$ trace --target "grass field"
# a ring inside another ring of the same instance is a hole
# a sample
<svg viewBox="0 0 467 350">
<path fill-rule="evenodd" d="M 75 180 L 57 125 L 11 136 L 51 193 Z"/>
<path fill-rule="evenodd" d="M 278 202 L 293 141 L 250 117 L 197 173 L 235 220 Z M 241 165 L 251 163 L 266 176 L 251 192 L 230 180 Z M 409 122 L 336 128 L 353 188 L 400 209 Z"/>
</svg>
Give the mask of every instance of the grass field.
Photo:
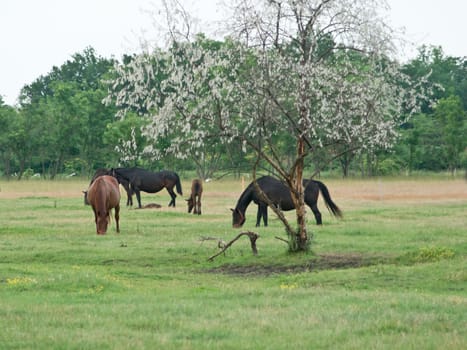
<svg viewBox="0 0 467 350">
<path fill-rule="evenodd" d="M 244 185 L 241 181 L 227 180 L 205 184 L 202 216 L 187 215 L 185 200 L 179 196 L 176 209 L 168 208 L 169 195 L 164 191 L 154 195 L 142 194 L 143 204 L 158 203 L 163 208 L 137 210 L 123 207 L 121 211 L 121 233 L 117 235 L 113 221 L 106 236 L 96 236 L 92 209 L 84 206 L 81 191 L 87 188 L 88 180 L 0 182 L 0 349 L 369 349 L 465 349 L 467 340 L 467 183 L 462 180 L 403 180 L 393 179 L 357 180 L 323 180 L 330 190 L 332 198 L 344 212 L 343 221 L 331 217 L 320 198 L 319 206 L 323 216 L 323 227 L 316 227 L 312 213 L 308 210 L 308 227 L 314 236 L 311 253 L 290 255 L 285 244 L 274 237 L 284 237 L 284 230 L 270 210 L 270 227 L 255 228 L 256 206 L 249 206 L 244 229 L 258 232 L 258 255 L 253 257 L 248 238 L 239 239 L 228 251 L 211 262 L 208 258 L 218 252 L 217 241 L 200 239 L 208 237 L 229 241 L 241 231 L 231 228 L 231 211 Z M 187 193 L 190 184 L 187 179 L 182 186 Z M 293 223 L 294 212 L 286 214 Z"/>
</svg>

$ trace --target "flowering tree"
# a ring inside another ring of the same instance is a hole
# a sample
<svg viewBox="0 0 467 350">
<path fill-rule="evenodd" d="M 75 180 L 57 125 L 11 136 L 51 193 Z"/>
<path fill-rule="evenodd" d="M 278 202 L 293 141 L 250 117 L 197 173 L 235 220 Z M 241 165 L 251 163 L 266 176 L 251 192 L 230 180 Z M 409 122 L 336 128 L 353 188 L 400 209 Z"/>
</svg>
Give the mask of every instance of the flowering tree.
<svg viewBox="0 0 467 350">
<path fill-rule="evenodd" d="M 419 96 L 411 93 L 411 82 L 401 73 L 397 64 L 389 59 L 392 46 L 390 31 L 377 11 L 386 2 L 375 0 L 233 0 L 232 15 L 229 20 L 230 36 L 224 42 L 218 43 L 200 35 L 193 38 L 170 25 L 171 40 L 168 50 L 156 50 L 150 55 L 143 55 L 130 66 L 120 66 L 111 95 L 120 107 L 143 103 L 153 118 L 145 131 L 146 136 L 155 141 L 162 137 L 168 137 L 170 143 L 163 151 L 182 157 L 192 154 L 200 154 L 207 143 L 214 141 L 224 143 L 239 142 L 243 148 L 254 150 L 259 160 L 266 161 L 290 188 L 296 211 L 297 227 L 293 229 L 281 214 L 289 239 L 290 250 L 295 251 L 308 249 L 311 236 L 306 230 L 304 192 L 302 183 L 305 160 L 311 154 L 322 152 L 323 148 L 347 144 L 346 151 L 353 151 L 366 147 L 390 147 L 396 136 L 396 129 L 402 114 L 409 115 L 416 110 Z M 276 139 L 281 135 L 295 144 L 295 160 L 291 166 L 286 166 Z M 150 146 L 147 151 L 159 156 L 161 150 Z M 157 76 L 165 77 L 159 84 L 153 84 L 152 79 Z M 271 207 L 279 215 L 281 209 Z"/>
</svg>

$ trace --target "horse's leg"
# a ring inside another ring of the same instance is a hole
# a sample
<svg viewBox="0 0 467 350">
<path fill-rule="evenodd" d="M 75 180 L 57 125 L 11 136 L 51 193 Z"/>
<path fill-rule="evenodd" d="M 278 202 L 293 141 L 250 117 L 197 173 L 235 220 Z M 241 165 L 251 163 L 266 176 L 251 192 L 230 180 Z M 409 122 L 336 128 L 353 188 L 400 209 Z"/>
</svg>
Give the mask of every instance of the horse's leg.
<svg viewBox="0 0 467 350">
<path fill-rule="evenodd" d="M 263 207 L 263 220 L 265 228 L 267 225 L 268 227 L 268 207 L 269 206 L 265 205 Z"/>
<path fill-rule="evenodd" d="M 171 197 L 171 201 L 169 203 L 169 207 L 173 206 L 174 208 L 175 206 L 175 201 L 176 195 L 174 191 L 173 192 L 173 188 L 168 188 L 168 187 L 166 188 L 168 192 Z"/>
<path fill-rule="evenodd" d="M 260 225 L 260 223 L 262 215 L 262 211 L 261 209 L 262 207 L 259 203 L 258 205 L 257 214 L 256 227 L 259 227 Z"/>
<path fill-rule="evenodd" d="M 134 190 L 133 188 L 133 191 L 136 196 L 138 202 L 139 208 L 143 208 L 142 207 L 141 203 L 140 190 L 135 188 Z"/>
<path fill-rule="evenodd" d="M 190 200 L 191 200 L 191 202 L 193 213 L 194 215 L 198 214 L 198 209 L 196 199 L 196 195 L 192 192 Z"/>
<path fill-rule="evenodd" d="M 197 204 L 198 210 L 197 214 L 200 215 L 201 215 L 201 197 L 199 194 L 197 197 Z"/>
<path fill-rule="evenodd" d="M 126 205 L 129 206 L 133 206 L 132 193 L 130 191 L 132 190 L 128 190 L 127 193 L 127 201 Z"/>
<path fill-rule="evenodd" d="M 193 212 L 194 215 L 198 214 L 198 207 L 196 195 L 192 193 L 191 198 L 193 209 L 192 208 Z"/>
<path fill-rule="evenodd" d="M 317 205 L 318 201 L 319 191 L 319 187 L 317 182 L 312 181 L 312 182 L 308 184 L 305 188 L 305 203 L 309 206 L 313 213 L 315 217 L 316 222 L 317 226 L 322 224 L 322 217 Z"/>
<path fill-rule="evenodd" d="M 95 215 L 95 219 L 96 231 L 98 235 L 99 233 L 97 225 L 97 221 L 98 217 L 96 209 L 93 207 L 94 217 Z"/>
<path fill-rule="evenodd" d="M 127 200 L 126 204 L 127 206 L 131 206 L 133 205 L 132 196 L 132 191 L 129 182 L 120 180 L 120 182 L 119 182 L 123 187 L 124 188 L 127 195 Z"/>
<path fill-rule="evenodd" d="M 115 208 L 115 212 L 116 228 L 118 234 L 120 232 L 119 225 L 119 215 L 120 207 L 118 204 Z"/>
<path fill-rule="evenodd" d="M 193 214 L 199 214 L 198 201 L 197 196 L 195 193 L 193 196 L 194 209 Z"/>
<path fill-rule="evenodd" d="M 318 225 L 322 225 L 322 217 L 317 205 L 317 204 L 315 201 L 310 207 L 315 217 L 316 223 Z"/>
<path fill-rule="evenodd" d="M 262 204 L 258 204 L 257 218 L 256 227 L 260 227 L 261 217 L 263 220 L 264 226 L 266 226 L 268 225 L 267 212 L 267 205 Z"/>
</svg>

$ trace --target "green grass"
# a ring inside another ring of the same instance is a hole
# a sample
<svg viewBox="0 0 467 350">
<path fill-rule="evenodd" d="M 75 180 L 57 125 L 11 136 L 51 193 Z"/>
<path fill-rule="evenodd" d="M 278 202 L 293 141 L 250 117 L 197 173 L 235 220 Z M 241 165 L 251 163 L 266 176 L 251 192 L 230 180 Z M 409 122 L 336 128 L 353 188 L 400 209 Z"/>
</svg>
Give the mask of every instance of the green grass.
<svg viewBox="0 0 467 350">
<path fill-rule="evenodd" d="M 200 241 L 200 237 L 215 237 L 228 241 L 239 233 L 231 227 L 230 208 L 234 206 L 241 189 L 240 182 L 228 181 L 205 184 L 202 216 L 187 215 L 185 201 L 179 196 L 176 209 L 167 208 L 169 197 L 166 191 L 153 195 L 143 194 L 143 203 L 155 202 L 163 205 L 162 209 L 138 210 L 121 208 L 121 234 L 116 233 L 113 221 L 106 236 L 96 236 L 92 210 L 83 205 L 81 190 L 86 188 L 87 181 L 60 181 L 0 182 L 0 349 L 286 349 L 464 349 L 467 339 L 467 197 L 454 200 L 443 198 L 431 201 L 383 200 L 370 201 L 346 194 L 343 188 L 366 188 L 363 181 L 326 181 L 334 200 L 344 211 L 344 220 L 339 221 L 331 217 L 320 202 L 324 225 L 316 227 L 310 211 L 308 228 L 314 235 L 311 253 L 290 255 L 285 244 L 274 236 L 284 236 L 284 230 L 270 210 L 270 227 L 255 228 L 255 207 L 249 207 L 245 230 L 257 231 L 261 236 L 257 242 L 260 255 L 252 256 L 248 238 L 239 239 L 228 252 L 211 262 L 206 259 L 219 251 L 215 240 Z M 431 180 L 423 180 L 417 186 L 433 188 Z M 459 181 L 459 191 L 465 191 L 466 183 Z M 397 181 L 391 180 L 386 186 L 398 186 Z M 292 222 L 295 214 L 286 213 Z"/>
</svg>

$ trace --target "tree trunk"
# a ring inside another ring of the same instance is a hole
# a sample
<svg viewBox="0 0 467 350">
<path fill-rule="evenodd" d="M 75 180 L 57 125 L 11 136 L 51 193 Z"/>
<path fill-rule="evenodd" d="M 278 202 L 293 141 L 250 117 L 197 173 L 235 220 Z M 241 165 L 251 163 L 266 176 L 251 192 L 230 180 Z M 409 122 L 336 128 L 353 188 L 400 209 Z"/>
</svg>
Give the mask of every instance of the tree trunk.
<svg viewBox="0 0 467 350">
<path fill-rule="evenodd" d="M 297 145 L 297 161 L 294 168 L 292 179 L 293 190 L 291 195 L 295 205 L 296 211 L 298 230 L 295 234 L 295 237 L 290 237 L 290 251 L 304 251 L 308 250 L 309 244 L 306 223 L 304 198 L 303 177 L 305 145 L 303 138 L 299 138 Z"/>
<path fill-rule="evenodd" d="M 18 180 L 22 180 L 21 179 L 25 170 L 25 166 L 26 162 L 24 158 L 20 158 L 19 167 Z"/>
<path fill-rule="evenodd" d="M 3 159 L 4 167 L 4 174 L 6 178 L 10 178 L 11 172 L 11 157 L 10 157 L 7 155 L 5 155 Z"/>
</svg>

